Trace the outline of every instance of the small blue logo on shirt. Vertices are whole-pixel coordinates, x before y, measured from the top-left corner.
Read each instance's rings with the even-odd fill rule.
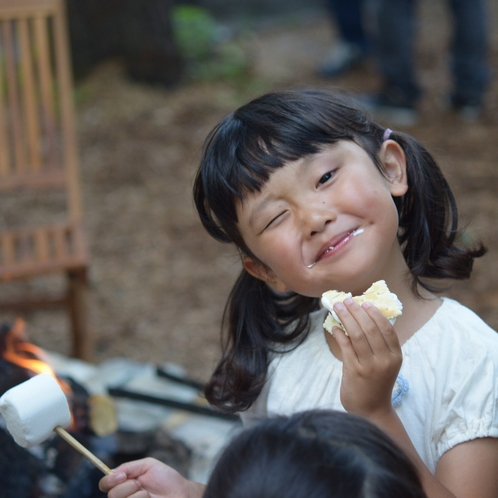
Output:
[[[392,398],[392,403],[393,407],[398,407],[401,403],[404,396],[408,392],[409,386],[408,382],[400,373],[397,378],[393,389]]]

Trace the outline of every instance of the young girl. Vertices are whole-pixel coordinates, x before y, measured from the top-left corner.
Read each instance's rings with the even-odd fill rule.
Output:
[[[426,498],[416,471],[408,457],[378,428],[361,417],[346,413],[328,410],[313,410],[286,417],[282,416],[267,419],[244,431],[231,442],[220,457],[209,479],[204,498],[270,498],[274,497],[303,498]]]
[[[469,310],[453,300],[439,297],[438,280],[469,278],[474,258],[484,255],[484,246],[466,247],[458,227],[457,211],[451,190],[431,155],[413,137],[381,127],[344,96],[317,90],[300,90],[269,94],[250,102],[222,120],[207,138],[194,188],[194,197],[203,225],[216,240],[234,243],[240,250],[243,268],[229,298],[225,320],[226,337],[223,356],[205,391],[211,405],[240,413],[245,424],[270,415],[284,415],[315,408],[342,409],[367,418],[395,438],[417,466],[427,497],[497,498],[498,487],[498,335]],[[321,293],[334,289],[358,295],[382,278],[403,304],[403,313],[394,326],[369,302],[360,306],[349,298],[334,307],[348,333],[334,327],[332,336],[322,328],[327,311],[319,307]],[[104,490],[117,483],[115,475],[104,478]],[[164,496],[181,496],[180,491],[166,490]],[[192,483],[181,482],[185,489],[192,491]]]

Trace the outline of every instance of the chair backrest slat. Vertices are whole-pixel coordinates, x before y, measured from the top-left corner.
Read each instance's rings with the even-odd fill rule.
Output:
[[[41,168],[40,145],[40,138],[37,107],[37,100],[35,90],[34,73],[32,51],[32,46],[28,19],[19,19],[18,30],[19,45],[23,56],[21,60],[22,64],[22,79],[21,83],[23,92],[24,102],[24,111],[27,139],[30,170],[34,172],[39,172]]]
[[[67,256],[66,246],[64,238],[64,231],[60,229],[56,229],[53,233],[55,245],[55,250],[57,258],[62,259]]]
[[[8,138],[7,134],[8,128],[4,108],[4,96],[6,91],[6,87],[4,82],[5,72],[3,66],[0,62],[0,182],[8,175],[10,167],[10,163],[8,155]]]
[[[2,265],[8,265],[14,263],[15,259],[15,250],[14,237],[12,233],[6,233],[2,235]]]
[[[24,143],[22,130],[21,109],[19,96],[17,72],[15,57],[14,31],[11,20],[4,20],[2,23],[2,39],[5,49],[4,53],[5,60],[7,91],[7,97],[9,108],[9,115],[10,119],[7,123],[12,133],[11,138],[14,166],[17,171],[23,173],[26,168],[26,162],[24,152]]]
[[[53,94],[54,90],[51,63],[49,56],[50,51],[48,36],[48,27],[46,19],[38,15],[34,20],[36,44],[38,48],[37,55],[38,70],[40,79],[41,103],[43,118],[43,122],[46,134],[46,143],[47,165],[50,167],[56,167],[57,163],[56,146],[55,132],[56,128],[56,120],[54,107]]]
[[[39,261],[47,261],[50,255],[48,235],[46,230],[42,229],[36,230],[36,247],[37,257]]]
[[[81,198],[76,137],[74,107],[72,100],[72,78],[70,68],[70,61],[68,32],[64,25],[64,11],[62,6],[58,15],[54,17],[54,41],[55,59],[57,79],[59,83],[61,112],[61,128],[63,132],[65,146],[63,152],[63,159],[65,166],[67,178],[67,186],[69,194],[69,210],[71,219],[75,222],[80,222],[82,218]]]

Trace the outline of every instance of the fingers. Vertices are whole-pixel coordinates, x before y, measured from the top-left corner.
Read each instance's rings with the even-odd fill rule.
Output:
[[[150,497],[149,493],[143,489],[137,481],[133,480],[128,480],[123,483],[112,489],[108,494],[108,498],[146,498]]]
[[[376,307],[367,302],[360,305],[352,299],[347,299],[342,303],[338,303],[333,307],[348,333],[349,339],[349,345],[344,334],[334,332],[341,347],[346,348],[345,353],[348,354],[348,346],[351,345],[358,359],[370,357],[372,355],[379,356],[389,352],[396,354],[400,352],[400,347],[398,338],[391,324]]]
[[[344,348],[343,352],[343,356],[348,357],[350,356],[359,361],[362,358],[370,357],[373,353],[372,349],[361,323],[362,320],[360,306],[353,300],[349,298],[342,303],[336,303],[333,308],[347,332],[347,339],[340,332],[337,338],[340,345]],[[337,335],[337,331],[334,331],[335,335]],[[363,317],[364,323],[366,321]]]
[[[99,482],[99,487],[100,491],[107,493],[113,488],[127,480],[127,476],[125,472],[114,471],[113,473],[109,475],[102,478]]]
[[[141,476],[146,473],[155,460],[147,458],[139,460],[127,462],[114,469],[112,474],[102,478],[99,483],[99,489],[103,492],[108,493],[108,498],[144,498],[149,496],[149,493],[144,490],[137,479]]]
[[[334,309],[347,331],[348,335],[336,326],[333,331],[334,336],[341,349],[343,365],[343,375],[341,383],[341,403],[347,411],[367,417],[392,409],[391,398],[394,383],[402,363],[402,355],[397,336],[391,324],[376,307],[369,303],[363,303],[361,306],[352,299],[346,299],[344,303],[336,304]]]
[[[125,473],[122,472],[103,477],[99,483],[99,489],[103,492],[108,494],[108,498],[144,498],[150,496],[147,492],[143,490],[139,482],[133,479],[128,479]]]
[[[391,353],[401,353],[401,348],[398,336],[391,322],[383,315],[379,309],[368,302],[364,302],[361,307],[375,323],[380,334],[380,336]],[[380,345],[380,343],[374,343]]]

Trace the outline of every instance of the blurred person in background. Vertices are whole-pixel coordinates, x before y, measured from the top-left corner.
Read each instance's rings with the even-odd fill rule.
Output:
[[[415,67],[415,39],[417,24],[416,12],[417,0],[377,0],[375,54],[383,80],[383,84],[379,92],[366,98],[364,104],[375,119],[384,119],[395,125],[408,126],[416,124],[418,116],[417,106],[422,94]],[[490,79],[490,70],[487,59],[489,42],[488,17],[486,0],[449,0],[453,29],[450,64],[453,83],[448,99],[448,106],[462,118],[467,121],[474,121],[480,118],[483,110],[483,98]]]
[[[320,67],[318,69],[319,76],[326,78],[332,78],[343,74],[356,66],[365,60],[369,52],[370,45],[364,25],[363,20],[363,0],[327,0],[327,6],[331,21],[337,28],[339,37],[334,44]]]

